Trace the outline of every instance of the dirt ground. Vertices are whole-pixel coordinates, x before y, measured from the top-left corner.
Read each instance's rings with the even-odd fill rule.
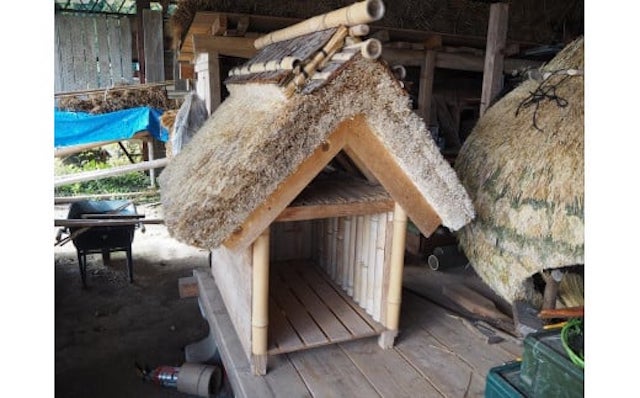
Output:
[[[124,251],[112,253],[110,266],[104,266],[100,254],[92,255],[88,257],[87,278],[88,289],[82,289],[76,250],[72,243],[54,247],[55,271],[55,396],[63,398],[84,397],[189,397],[175,389],[144,381],[136,369],[136,364],[153,368],[160,366],[180,366],[185,362],[184,347],[207,336],[208,324],[202,317],[196,298],[179,298],[178,279],[192,275],[194,269],[208,269],[208,252],[185,245],[171,238],[163,225],[145,225],[145,231],[136,229],[132,246],[134,269],[134,284],[129,283],[126,271],[126,259]],[[162,217],[158,206],[138,206],[137,211],[149,218]],[[55,218],[66,218],[68,205],[55,207]],[[52,243],[58,229],[52,231]]]

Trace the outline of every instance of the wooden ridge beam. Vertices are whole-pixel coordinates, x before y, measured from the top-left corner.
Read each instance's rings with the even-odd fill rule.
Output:
[[[276,218],[275,222],[284,222],[309,220],[332,217],[341,217],[362,215],[371,214],[376,214],[393,210],[394,204],[393,199],[369,202],[362,202],[335,204],[314,205],[306,206],[296,206],[288,207]]]
[[[216,52],[222,55],[243,58],[251,58],[258,52],[253,45],[255,39],[247,37],[231,37],[207,35],[201,34],[203,35],[193,35],[192,39],[193,41],[194,53],[209,52]]]

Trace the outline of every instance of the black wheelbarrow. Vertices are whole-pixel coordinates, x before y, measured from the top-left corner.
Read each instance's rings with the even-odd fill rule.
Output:
[[[117,200],[95,201],[85,200],[72,203],[69,209],[67,220],[78,220],[78,226],[69,226],[58,233],[58,242],[63,233],[69,234],[64,240],[72,240],[76,248],[83,287],[87,287],[86,278],[87,254],[102,254],[103,263],[109,266],[110,253],[120,251],[126,252],[127,266],[129,282],[133,283],[133,272],[132,245],[135,229],[142,224],[134,222],[144,216],[136,212],[135,206],[131,201]]]

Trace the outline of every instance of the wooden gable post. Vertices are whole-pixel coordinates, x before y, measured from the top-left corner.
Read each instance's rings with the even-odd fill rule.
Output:
[[[196,90],[197,94],[204,100],[209,114],[212,114],[221,103],[221,82],[220,75],[219,54],[216,52],[201,52],[196,54],[195,63],[195,71],[197,75]]]
[[[500,3],[491,3],[485,57],[483,73],[483,80],[480,109],[480,116],[484,115],[492,100],[499,94],[503,87],[504,52],[506,47],[507,32],[508,26],[508,11],[509,7],[508,3]]]

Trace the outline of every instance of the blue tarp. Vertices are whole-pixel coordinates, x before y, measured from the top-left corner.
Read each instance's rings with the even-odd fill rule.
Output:
[[[168,141],[168,132],[160,124],[160,117],[163,111],[149,107],[137,107],[101,114],[92,114],[85,112],[74,112],[55,110],[54,123],[54,144],[56,148],[61,147],[107,141],[131,139],[137,132],[146,130],[155,138],[163,142]]]

